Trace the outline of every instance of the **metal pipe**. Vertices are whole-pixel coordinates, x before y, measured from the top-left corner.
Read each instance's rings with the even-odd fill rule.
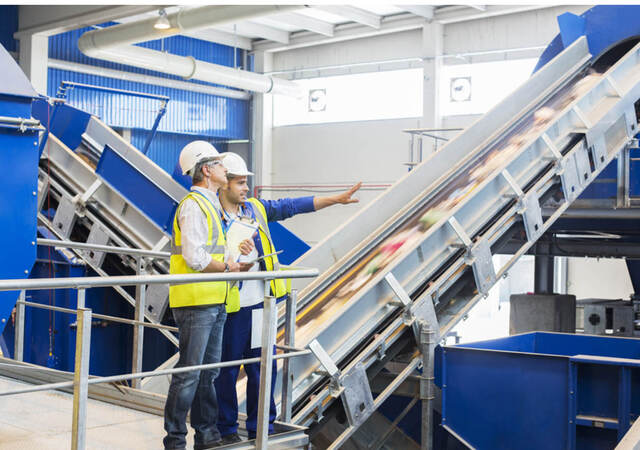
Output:
[[[91,57],[182,77],[186,79],[194,79],[264,93],[280,94],[298,97],[303,95],[302,88],[294,82],[273,77],[197,60],[190,56],[186,57],[132,45],[141,42],[158,39],[223,23],[229,23],[248,18],[253,18],[275,13],[305,8],[301,5],[283,6],[225,6],[182,9],[176,13],[167,16],[172,26],[168,31],[155,29],[156,17],[144,20],[86,32],[78,39],[78,47],[83,54]]]
[[[142,371],[144,332],[144,326],[139,324],[134,326],[133,333],[132,356],[132,373],[137,373]],[[146,285],[142,284],[136,286],[136,301],[134,315],[136,321],[144,323],[146,303]],[[142,258],[138,257],[136,264],[136,273],[138,276],[145,274],[144,267],[142,263]],[[140,389],[140,379],[133,379],[131,386],[136,389]]]
[[[425,320],[420,323],[420,344],[422,356],[423,367],[423,371],[420,383],[420,397],[422,401],[422,415],[421,450],[431,450],[433,446],[432,438],[433,430],[433,413],[432,402],[434,398],[433,391],[434,367],[434,354],[435,340],[433,339],[435,332]]]
[[[282,375],[281,412],[281,420],[288,423],[291,421],[292,413],[292,393],[294,374],[291,369],[290,360],[286,358],[283,362]],[[296,316],[297,290],[293,289],[290,295],[287,297],[286,304],[284,340],[285,345],[280,347],[286,347],[287,350],[295,351],[295,324]]]
[[[308,184],[310,185],[258,185],[254,187],[254,196],[258,197],[260,191],[265,190],[273,191],[278,190],[294,190],[292,191],[301,190],[313,190],[319,192],[332,192],[331,189],[340,190],[351,188],[354,184],[316,185]],[[360,189],[361,190],[385,189],[393,185],[390,183],[381,183],[379,184],[363,184]],[[330,189],[329,191],[322,191],[322,189]]]
[[[249,100],[252,96],[248,92],[220,87],[209,86],[207,85],[176,80],[143,74],[117,70],[54,59],[48,59],[48,67],[50,68],[75,72],[115,79],[132,81],[150,85],[161,86],[176,89],[242,100]]]
[[[276,296],[271,294],[271,283],[265,279],[264,288],[264,305],[262,321],[260,368],[259,390],[257,415],[256,444],[256,449],[264,449],[268,448],[269,415],[271,394],[273,357],[273,344],[275,343],[276,305]]]
[[[85,32],[78,40],[78,47],[83,53],[88,54],[94,50],[105,50],[117,47],[170,37],[189,31],[194,31],[220,25],[231,24],[243,20],[253,19],[273,14],[287,12],[306,8],[302,5],[281,6],[271,5],[234,5],[232,6],[206,6],[191,8],[183,8],[166,16],[171,26],[169,29],[164,30],[155,28],[158,17],[157,15],[141,20]]]
[[[187,79],[193,79],[263,93],[268,93],[299,97],[303,95],[303,88],[296,83],[291,81],[237,69],[217,64],[197,60],[192,57],[175,55],[137,46],[124,46],[105,50],[93,51],[84,53],[88,56],[104,60],[177,76]]]
[[[154,123],[142,149],[142,153],[146,155],[148,151],[150,145],[157,131],[157,129],[162,118],[165,114],[167,109],[167,102],[163,102],[154,122]]]
[[[77,310],[77,328],[73,390],[72,450],[80,450],[85,448],[86,444],[86,435],[88,388],[89,363],[90,353],[90,343],[92,323],[91,310],[82,308]]]
[[[118,254],[123,254],[155,258],[162,258],[167,259],[171,256],[169,252],[162,252],[115,246],[93,244],[69,241],[63,241],[59,240],[38,238],[36,243],[39,245],[66,248],[82,249],[103,251]]]
[[[563,212],[562,217],[590,219],[640,219],[640,208],[625,208],[611,209],[589,208],[577,208],[569,208]],[[555,211],[555,209],[543,208],[542,211],[543,216],[550,217]]]
[[[196,370],[203,370],[227,367],[244,364],[250,364],[260,362],[260,357],[246,359],[207,364],[177,368],[128,374],[103,377],[89,378],[88,384],[112,383],[113,382],[131,380],[137,378],[144,378],[152,376],[158,376],[169,375]],[[0,392],[0,397],[18,394],[66,388],[74,385],[73,381],[53,383],[25,388],[12,391],[8,391]],[[310,349],[303,351],[273,355],[274,360],[307,355],[312,353]]]
[[[15,326],[14,359],[18,361],[24,361],[24,339],[25,317],[25,308],[24,303],[26,294],[26,290],[21,290],[19,296],[18,302],[16,304]]]
[[[179,284],[216,281],[265,280],[293,278],[301,278],[316,277],[319,273],[317,269],[300,270],[262,271],[252,272],[230,273],[208,273],[168,275],[123,276],[101,277],[34,279],[25,279],[0,280],[0,291],[21,290],[38,290],[54,288],[75,288],[106,287],[145,284]]]
[[[548,256],[536,255],[534,262],[534,294],[552,294],[554,285],[554,256]]]
[[[0,116],[0,122],[5,123],[19,125],[23,125],[26,127],[36,127],[40,125],[40,121],[35,119],[3,116]]]
[[[142,92],[132,91],[121,89],[113,88],[66,81],[62,81],[59,88],[59,92],[62,92],[61,97],[59,94],[58,98],[64,98],[68,87],[73,88],[79,88],[101,92],[113,93],[122,95],[133,96],[163,101],[169,101],[169,97],[163,95],[153,94]]]

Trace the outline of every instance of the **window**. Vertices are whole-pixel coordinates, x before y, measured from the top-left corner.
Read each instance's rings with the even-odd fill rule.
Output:
[[[305,96],[299,99],[282,96],[273,96],[273,126],[337,122],[416,117],[421,117],[423,99],[422,90],[423,84],[422,69],[400,70],[296,80],[305,90]]]
[[[440,90],[441,113],[443,116],[452,115],[479,114],[485,113],[512,92],[530,77],[538,59],[534,58],[483,63],[455,65],[446,65],[442,67]]]

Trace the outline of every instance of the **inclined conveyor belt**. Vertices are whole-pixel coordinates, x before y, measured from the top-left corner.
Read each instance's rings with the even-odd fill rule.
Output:
[[[633,142],[637,124],[634,104],[640,97],[640,49],[637,45],[610,68],[590,69],[592,57],[583,36],[537,72],[526,83],[444,147],[414,169],[295,262],[293,266],[319,268],[322,275],[314,281],[293,281],[299,292],[295,347],[312,347],[315,353],[291,360],[289,369],[292,382],[293,422],[306,426],[318,421],[336,398],[350,391],[349,379],[367,369],[369,379],[385,364],[406,331],[415,333],[418,320],[437,323],[441,336],[451,329],[562,213],[614,157]],[[82,142],[87,154],[101,154],[96,168],[51,135],[40,168],[40,200],[50,193],[58,206],[54,220],[41,215],[40,220],[60,238],[68,238],[77,219],[89,230],[88,240],[154,250],[165,250],[174,207],[186,191],[99,120],[91,118]],[[516,226],[523,227],[528,241],[502,268],[494,269],[491,257],[502,237]],[[148,293],[155,310],[146,312],[151,321],[161,321],[167,292]],[[543,219],[540,206],[552,192],[556,194],[555,213]],[[77,252],[99,273],[106,274],[101,268],[102,259]],[[416,354],[399,377],[406,377],[419,362]],[[160,262],[147,267],[160,274],[167,269]],[[337,447],[360,422],[352,425],[336,442]],[[133,267],[133,261],[124,259],[123,264]],[[153,198],[144,197],[151,188]],[[156,385],[153,390],[162,392],[163,387]],[[282,344],[282,329],[277,336]],[[279,312],[282,326],[284,311]],[[128,301],[134,300],[122,290]],[[245,396],[241,385],[240,400]]]
[[[347,378],[361,367],[379,369],[386,353],[407,329],[415,332],[418,319],[433,322],[437,317],[440,335],[446,333],[471,309],[545,231],[622,149],[632,145],[638,122],[633,105],[640,97],[639,47],[635,47],[614,65],[594,72],[585,39],[581,38],[541,69],[531,79],[474,124],[372,202],[358,214],[294,263],[299,266],[318,267],[325,272],[317,279],[297,286],[300,290],[296,328],[296,347],[320,347],[320,352],[291,361],[289,369],[293,384],[293,422],[306,426],[318,421],[337,396],[345,396]],[[528,241],[500,270],[493,267],[491,256],[501,237],[519,223],[525,230]],[[555,213],[543,219],[540,206],[551,193],[556,193]],[[323,354],[330,364],[319,363]],[[411,363],[415,367],[420,359],[416,356]],[[277,336],[283,344],[283,329]],[[337,372],[326,369],[337,365]],[[284,315],[281,307],[280,325]]]

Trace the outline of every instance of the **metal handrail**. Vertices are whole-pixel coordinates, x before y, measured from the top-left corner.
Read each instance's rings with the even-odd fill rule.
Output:
[[[88,379],[88,384],[92,384],[109,383],[147,377],[169,375],[197,370],[205,370],[235,366],[246,364],[259,363],[261,358],[259,357],[245,359],[181,367],[177,368],[143,372],[139,372],[134,374],[126,374],[103,377],[96,377]],[[45,384],[9,391],[0,391],[0,397],[5,396],[36,392],[40,391],[53,390],[70,387],[74,386],[74,381],[61,382]],[[307,355],[313,352],[308,349],[298,351],[273,355],[274,360]]]
[[[319,270],[306,268],[299,270],[287,270],[233,273],[211,273],[168,275],[143,275],[129,276],[15,280],[0,280],[0,291],[21,290],[20,297],[16,304],[16,321],[22,325],[16,325],[16,360],[22,360],[24,333],[25,306],[76,314],[77,321],[76,351],[74,381],[47,384],[10,391],[0,392],[0,397],[17,394],[73,387],[74,393],[72,449],[83,449],[86,444],[86,413],[89,385],[93,384],[132,380],[132,384],[141,378],[254,363],[260,363],[260,380],[256,444],[257,448],[265,448],[268,440],[269,400],[271,381],[271,368],[274,360],[283,359],[286,365],[289,358],[303,356],[312,353],[310,349],[294,349],[295,305],[296,290],[287,300],[287,317],[292,322],[287,325],[289,332],[285,338],[286,353],[275,355],[270,351],[262,352],[261,357],[144,372],[133,369],[135,373],[103,377],[89,378],[89,362],[91,329],[93,317],[130,324],[141,330],[146,327],[177,329],[162,325],[92,313],[90,309],[85,308],[86,289],[94,287],[109,287],[121,285],[136,285],[143,292],[136,304],[136,310],[144,304],[144,290],[146,284],[176,284],[215,281],[233,281],[255,279],[268,281],[274,279],[316,277]],[[43,305],[26,301],[26,290],[56,289],[57,288],[74,288],[78,290],[78,308],[74,309]],[[271,348],[275,343],[274,327],[276,322],[276,302],[270,291],[270,283],[265,283],[265,294],[263,314],[262,348]],[[283,382],[283,399],[288,399],[285,417],[291,417],[291,385]],[[57,246],[62,246],[60,241],[52,241]]]
[[[151,322],[145,322],[106,315],[93,313],[91,317],[95,318],[115,322],[148,327],[158,329],[165,329],[171,331],[177,332],[179,328],[166,325],[158,324]],[[35,308],[43,309],[72,314],[76,314],[78,310],[41,304],[32,302],[19,300],[18,303]]]
[[[169,252],[154,251],[131,248],[105,245],[93,244],[70,241],[64,241],[53,239],[49,239],[37,238],[37,244],[39,245],[55,247],[81,249],[91,250],[119,254],[125,254],[134,256],[138,256],[154,258],[162,258],[167,259],[171,256]]]
[[[165,275],[148,275],[126,276],[70,278],[36,279],[18,279],[0,280],[0,291],[27,290],[40,290],[54,288],[68,288],[85,289],[95,287],[110,287],[124,285],[169,284],[178,284],[221,281],[266,280],[293,278],[309,278],[318,276],[320,272],[316,269],[306,269],[304,270],[294,270],[218,273],[177,274]]]

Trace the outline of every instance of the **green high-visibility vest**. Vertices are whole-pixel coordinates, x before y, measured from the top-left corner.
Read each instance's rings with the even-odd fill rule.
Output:
[[[190,268],[182,255],[182,239],[178,221],[179,211],[186,199],[192,199],[197,203],[206,216],[208,229],[208,239],[206,245],[206,250],[215,261],[224,262],[226,240],[219,215],[210,200],[198,192],[192,191],[180,202],[177,208],[173,223],[172,246],[170,261],[170,274],[201,273]],[[225,303],[227,312],[235,312],[239,310],[239,302],[238,287],[230,288],[229,283],[222,281],[215,282],[201,282],[175,285],[171,285],[169,295],[170,307],[174,308],[181,307],[221,304]],[[213,243],[214,230],[217,230],[217,239]]]
[[[259,226],[258,230],[260,238],[262,255],[265,255],[277,252],[271,238],[270,231],[268,225],[267,214],[263,204],[257,198],[249,198],[248,200],[254,208],[255,215]],[[280,298],[288,293],[287,285],[284,279],[276,279],[271,281],[271,292],[276,298]],[[277,255],[274,255],[264,258],[265,266],[267,271],[281,270]]]

